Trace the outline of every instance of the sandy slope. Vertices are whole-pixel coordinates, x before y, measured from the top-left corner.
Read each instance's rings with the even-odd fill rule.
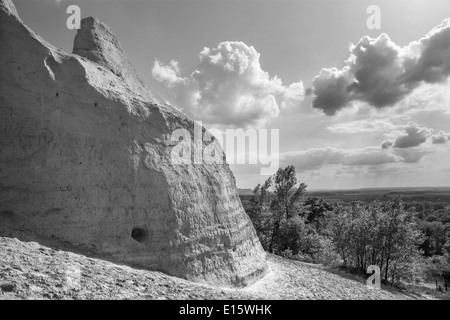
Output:
[[[287,260],[273,255],[268,255],[270,271],[263,279],[244,289],[219,288],[187,281],[156,272],[136,269],[65,251],[51,249],[34,242],[24,242],[14,238],[0,237],[0,299],[405,299],[418,298],[409,294],[391,290],[370,290],[360,280],[354,279],[328,271],[325,267]]]

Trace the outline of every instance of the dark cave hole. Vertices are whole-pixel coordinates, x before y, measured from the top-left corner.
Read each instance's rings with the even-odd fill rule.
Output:
[[[143,229],[144,228],[140,228],[134,227],[132,231],[131,236],[133,239],[139,242],[142,242],[146,240],[147,236],[147,230]]]

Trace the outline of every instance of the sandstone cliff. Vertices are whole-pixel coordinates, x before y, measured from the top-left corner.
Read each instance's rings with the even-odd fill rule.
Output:
[[[106,25],[93,18],[84,19],[75,39],[74,52],[70,54],[52,46],[23,24],[10,0],[0,0],[0,205],[0,230],[22,230],[57,241],[70,243],[102,257],[192,280],[224,285],[244,285],[259,277],[266,269],[265,254],[239,200],[233,174],[227,165],[181,165],[172,163],[170,155],[174,143],[166,140],[175,129],[182,128],[193,131],[193,122],[160,99],[138,79],[119,43]]]

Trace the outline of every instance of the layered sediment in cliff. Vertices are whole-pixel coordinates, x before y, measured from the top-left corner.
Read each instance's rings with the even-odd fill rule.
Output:
[[[258,278],[266,269],[265,255],[250,221],[244,211],[238,196],[234,177],[227,164],[177,164],[172,161],[171,152],[176,144],[169,139],[174,130],[184,128],[193,134],[194,122],[157,97],[137,76],[119,43],[106,25],[92,17],[84,19],[76,35],[73,53],[67,53],[49,44],[23,24],[10,0],[0,0],[0,176],[0,229],[27,231],[57,241],[67,242],[110,259],[188,279],[224,285],[244,285]]]

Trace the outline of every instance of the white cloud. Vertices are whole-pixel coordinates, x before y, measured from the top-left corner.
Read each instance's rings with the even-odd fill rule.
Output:
[[[185,80],[181,78],[179,76],[180,71],[178,66],[178,62],[173,60],[167,65],[163,65],[157,60],[155,60],[154,65],[152,69],[152,76],[158,81],[166,83],[169,87],[173,87],[176,84]]]
[[[425,127],[419,127],[415,122],[409,122],[404,128],[404,133],[398,136],[393,142],[393,148],[409,148],[416,147],[426,142],[428,138],[433,134],[433,130]]]
[[[397,46],[387,35],[383,34],[376,38],[364,37],[355,45],[350,46],[350,56],[346,61],[346,66],[340,70],[335,68],[322,69],[318,76],[314,78],[312,91],[315,97],[313,107],[321,110],[328,115],[333,115],[343,108],[348,106],[354,101],[362,101],[378,108],[394,105],[420,85],[424,83],[444,83],[450,74],[450,19],[446,19],[419,41],[415,41],[404,47]]]
[[[432,138],[432,143],[435,144],[443,144],[447,143],[448,140],[449,142],[450,137],[450,133],[445,133],[444,131],[440,131],[437,135],[433,135]]]
[[[279,77],[270,77],[268,73],[262,70],[259,61],[260,55],[253,46],[248,46],[242,42],[232,42],[228,41],[220,43],[216,48],[204,48],[199,57],[200,61],[195,70],[188,77],[181,77],[177,62],[171,61],[169,65],[164,65],[156,60],[153,67],[152,72],[155,79],[166,84],[174,95],[175,105],[196,120],[202,120],[210,124],[219,124],[239,126],[259,125],[277,117],[284,110],[292,110],[299,106],[304,97],[303,83],[299,82],[285,87]]]
[[[387,149],[393,146],[394,144],[395,143],[391,140],[387,140],[383,142],[382,141],[381,148],[383,149]]]

